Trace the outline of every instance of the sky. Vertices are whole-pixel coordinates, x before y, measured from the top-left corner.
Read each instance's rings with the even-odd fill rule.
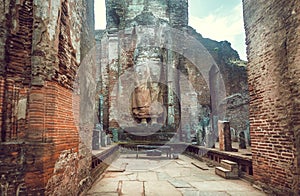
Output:
[[[189,0],[189,25],[196,29],[203,37],[212,39],[218,41],[222,41],[226,40],[230,42],[233,49],[237,50],[242,60],[247,60],[246,55],[245,34],[244,29],[242,9],[242,0]],[[106,22],[105,21],[105,0],[95,0],[95,29],[105,29]]]

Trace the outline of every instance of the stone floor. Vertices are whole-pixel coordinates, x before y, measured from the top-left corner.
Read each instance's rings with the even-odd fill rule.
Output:
[[[265,194],[255,189],[247,182],[240,180],[226,180],[214,174],[214,168],[209,168],[205,162],[200,162],[183,155],[179,155],[179,159],[168,159],[164,157],[146,157],[146,155],[141,155],[139,159],[136,159],[135,154],[123,154],[109,167],[103,177],[96,182],[86,195],[101,196],[117,196],[121,195],[128,196],[178,196],[182,195],[187,196],[217,196],[221,195],[246,196],[256,196],[265,195]],[[193,165],[196,162],[201,169]]]

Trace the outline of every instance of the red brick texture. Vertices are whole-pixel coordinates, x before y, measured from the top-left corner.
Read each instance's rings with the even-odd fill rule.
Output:
[[[19,142],[21,138],[17,138],[15,146],[10,145],[7,142],[2,144],[1,152],[3,163],[1,166],[1,173],[7,171],[19,168],[24,177],[23,181],[21,175],[19,181],[14,184],[9,184],[10,190],[15,190],[19,183],[33,194],[44,193],[46,185],[51,177],[58,175],[55,167],[61,155],[66,150],[73,154],[75,163],[79,161],[78,155],[79,141],[79,131],[75,124],[73,112],[74,110],[72,98],[73,94],[72,90],[62,87],[58,84],[53,82],[46,82],[44,87],[33,87],[29,90],[28,97],[27,120],[27,128],[25,132],[25,138],[22,139],[24,143]],[[78,183],[67,181],[75,193]],[[60,168],[60,174],[64,173],[65,168]],[[75,175],[78,175],[79,172],[75,166]],[[9,178],[13,178],[12,176],[7,179],[9,183],[14,182]],[[49,187],[54,189],[57,187]],[[57,184],[58,188],[61,185]],[[72,163],[70,160],[70,166]],[[62,175],[59,175],[62,179]]]
[[[300,52],[299,48],[300,44],[300,24],[299,20],[300,14],[300,1],[282,1],[278,0],[262,1],[258,1],[244,0],[244,16],[247,41],[249,88],[251,98],[250,105],[250,124],[252,145],[253,167],[254,179],[257,184],[279,194],[287,193],[299,195],[300,155],[299,141],[300,119],[299,87],[300,69],[299,65],[300,61]]]
[[[1,75],[0,78],[0,115],[1,113],[0,117],[0,121],[1,133],[0,131],[1,137],[1,141],[4,140],[4,136],[2,132],[3,132],[2,127],[3,117],[2,113],[3,115],[3,106],[4,90],[4,79]]]
[[[0,58],[0,132],[1,136],[0,145],[0,187],[6,187],[1,194],[16,195],[76,195],[83,190],[82,185],[89,181],[91,158],[91,154],[87,146],[80,141],[79,129],[76,125],[79,113],[79,96],[74,96],[72,88],[79,62],[93,46],[93,27],[89,27],[84,21],[93,19],[86,19],[88,7],[93,13],[92,5],[93,1],[86,2],[82,1],[70,2],[63,0],[58,8],[47,7],[49,1],[35,5],[33,0],[25,0],[21,1],[9,0],[0,3],[1,8],[8,13],[0,13],[0,20],[3,24],[1,30],[5,29],[5,37],[0,39],[0,53],[6,55],[4,59]],[[57,28],[50,25],[42,17],[47,17],[56,22]],[[84,33],[85,38],[78,41]],[[50,33],[58,35],[51,37]],[[53,20],[56,16],[58,20]]]

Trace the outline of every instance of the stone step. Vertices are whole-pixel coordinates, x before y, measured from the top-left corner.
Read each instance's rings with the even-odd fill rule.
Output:
[[[220,176],[226,179],[237,179],[238,177],[238,173],[232,172],[229,170],[222,167],[216,167],[215,169],[215,173]]]
[[[231,171],[238,172],[238,164],[235,162],[227,160],[221,160],[221,166],[226,169]]]
[[[227,179],[228,177],[229,179],[229,174],[230,170],[228,170],[222,167],[216,167],[215,169],[215,173],[220,176]]]

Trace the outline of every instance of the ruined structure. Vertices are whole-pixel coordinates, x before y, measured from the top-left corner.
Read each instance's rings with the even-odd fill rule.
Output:
[[[299,154],[300,150],[300,141],[299,136],[300,118],[299,114],[300,108],[299,99],[300,95],[299,86],[300,71],[299,62],[299,51],[300,33],[299,29],[300,1],[293,1],[285,2],[277,0],[267,1],[258,1],[244,0],[244,13],[247,42],[248,65],[250,100],[250,130],[252,142],[252,155],[254,179],[256,183],[279,194],[300,195],[300,158]]]
[[[192,125],[207,116],[211,117],[210,123],[214,126],[216,112],[210,108],[226,109],[225,118],[231,122],[231,126],[238,130],[245,130],[247,115],[247,90],[245,66],[237,66],[239,57],[227,41],[217,42],[204,38],[187,25],[187,0],[133,0],[107,1],[107,31],[97,32],[96,39],[98,52],[94,52],[94,39],[93,1],[75,0],[46,0],[42,1],[24,0],[6,0],[0,2],[0,111],[0,190],[2,195],[77,195],[90,187],[94,177],[103,171],[103,167],[96,167],[103,162],[91,154],[91,141],[95,115],[91,110],[95,109],[94,98],[99,101],[99,122],[105,131],[120,127],[129,116],[137,124],[159,124],[165,123],[182,129],[179,139],[186,140],[187,130],[193,130],[175,123],[181,118],[181,125]],[[300,74],[299,59],[300,33],[299,29],[300,1],[260,0],[255,1],[243,0],[247,43],[250,102],[250,131],[252,142],[252,159],[254,183],[270,193],[279,194],[300,195],[300,157],[299,82]],[[203,54],[198,50],[188,58],[182,50],[176,51],[169,48],[152,45],[154,34],[166,41],[168,35],[176,36],[165,31],[156,31],[161,24],[164,30],[177,29],[179,34],[203,45],[209,52],[215,63],[209,65],[206,75],[194,63],[197,56]],[[225,84],[224,88],[226,92],[224,99],[214,99],[214,94],[221,89],[209,87],[218,87],[219,71]],[[142,71],[148,77],[135,78],[125,77],[137,75],[145,63],[149,67]],[[137,29],[138,25],[156,26],[152,30],[148,28]],[[99,98],[86,89],[98,89]],[[124,104],[129,113],[120,113],[116,108],[122,109]],[[140,35],[150,35],[144,40],[139,40]],[[125,91],[125,86],[131,86],[133,90]],[[162,69],[150,69],[149,64]],[[189,81],[191,86],[179,82]],[[140,94],[145,95],[145,99],[140,100]],[[102,69],[97,72],[95,64]],[[76,78],[78,71],[82,77]],[[99,82],[97,87],[92,81]],[[194,87],[192,91],[185,87]],[[192,105],[183,105],[191,101]]]
[[[188,2],[184,0],[176,0],[135,1],[123,0],[121,1],[107,1],[107,30],[97,32],[96,38],[100,52],[98,65],[101,69],[102,80],[99,81],[98,88],[104,99],[103,112],[103,128],[108,132],[115,130],[130,132],[139,129],[149,129],[150,135],[159,130],[178,132],[177,138],[182,141],[192,142],[191,136],[195,137],[197,130],[202,129],[201,122],[208,118],[217,136],[217,121],[225,119],[232,121],[231,125],[236,132],[245,130],[248,118],[248,102],[247,77],[245,65],[239,58],[237,52],[233,50],[227,41],[219,42],[204,38],[188,25]],[[138,128],[141,124],[146,126]],[[161,126],[151,126],[155,124]]]
[[[94,36],[93,1],[68,0],[58,1],[9,0],[0,2],[1,13],[0,18],[1,23],[0,30],[0,123],[1,134],[0,149],[0,189],[1,195],[75,195],[90,183],[90,174],[91,154],[87,153],[89,149],[79,138],[79,129],[76,123],[74,113],[78,119],[79,107],[73,104],[74,100],[79,100],[80,94],[73,94],[74,83],[78,68],[84,57],[92,67],[94,59],[87,56],[94,44]],[[93,125],[87,129],[92,129]]]

